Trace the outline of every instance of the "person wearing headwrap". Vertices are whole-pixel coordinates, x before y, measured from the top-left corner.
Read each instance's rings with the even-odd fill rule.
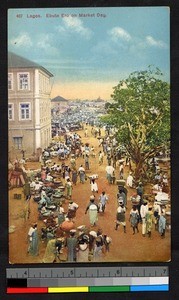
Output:
[[[78,173],[76,168],[75,166],[72,170],[72,182],[75,186],[77,182]]]
[[[97,204],[96,204],[94,200],[95,200],[95,198],[93,194],[91,197],[90,195],[90,202],[87,207],[85,213],[86,214],[88,210],[89,212],[89,217],[91,226],[92,226],[96,225],[97,219],[98,221],[98,216],[99,208]]]
[[[143,199],[142,204],[140,208],[140,213],[142,221],[142,236],[145,237],[146,231],[146,215],[148,211],[148,201],[145,199]]]
[[[68,262],[72,262],[76,261],[76,255],[77,241],[77,237],[75,235],[76,231],[77,230],[73,229],[71,230],[70,231],[70,236],[66,239],[67,253],[67,260]]]
[[[98,193],[98,186],[96,182],[95,183],[95,179],[92,179],[91,182],[91,192],[95,192]]]
[[[148,206],[148,212],[146,214],[146,230],[149,238],[151,238],[152,224],[154,222],[155,222],[153,213],[152,208],[153,208],[151,204],[149,205]]]
[[[70,200],[69,203],[68,208],[68,212],[67,216],[70,220],[71,219],[75,218],[77,209],[79,208],[79,205],[72,200]]]
[[[105,210],[106,204],[108,200],[108,196],[106,195],[105,191],[103,191],[99,198],[100,203],[101,207],[101,211],[104,212]]]
[[[135,230],[136,228],[137,232],[139,232],[138,227],[139,218],[139,214],[138,210],[135,205],[134,205],[131,210],[130,213],[130,220],[131,226],[133,229],[133,235],[135,234]]]
[[[97,232],[97,236],[95,240],[94,247],[94,251],[93,256],[95,261],[100,260],[100,257],[102,253],[102,250],[104,243],[102,232],[103,231],[99,230]]]
[[[38,236],[37,223],[33,224],[29,230],[28,234],[29,238],[29,242],[28,253],[33,256],[37,256],[38,254],[38,243],[39,239]]]
[[[161,203],[157,201],[155,201],[154,204],[154,210],[153,208],[154,212],[155,224],[155,230],[158,230],[159,228],[158,229],[159,225],[159,220],[161,213],[161,206],[160,205]]]
[[[159,232],[161,236],[161,238],[165,238],[165,233],[166,225],[166,221],[165,212],[161,212],[161,215],[159,217]]]
[[[133,183],[134,179],[132,175],[132,172],[130,172],[127,178],[126,185],[131,188],[133,187]]]
[[[124,233],[126,233],[126,226],[125,215],[126,209],[122,200],[121,201],[120,203],[119,201],[119,205],[117,209],[116,218],[116,225],[115,230],[117,230],[120,225],[122,225],[124,230]]]
[[[60,203],[58,209],[58,223],[59,225],[63,223],[65,219],[65,212],[63,206],[62,208],[62,203]]]
[[[83,183],[84,185],[85,179],[85,170],[82,165],[81,165],[78,170],[78,172],[80,179],[80,183]]]
[[[64,239],[63,238],[59,239],[53,238],[54,239],[50,239],[47,244],[44,255],[42,262],[43,260],[43,263],[51,263],[56,262],[57,258],[59,259],[59,254],[63,252],[61,251]]]
[[[88,261],[89,253],[89,236],[86,232],[87,230],[85,226],[83,225],[77,228],[79,231],[77,241],[78,246],[77,247],[78,251],[77,252],[77,261],[80,262],[84,262]]]
[[[66,186],[65,184],[67,193],[66,197],[68,198],[71,198],[72,194],[72,188],[73,190],[72,184],[70,180],[70,178],[68,178],[66,182]]]

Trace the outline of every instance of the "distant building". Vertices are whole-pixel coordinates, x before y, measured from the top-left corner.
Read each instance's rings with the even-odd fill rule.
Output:
[[[66,99],[60,96],[58,96],[52,99],[51,100],[51,105],[52,109],[56,108],[54,109],[61,111],[65,111],[68,107],[69,101]]]
[[[59,112],[63,112],[67,110],[69,106],[69,101],[66,99],[60,96],[58,96],[52,99],[51,100],[51,107],[53,111],[58,113]]]
[[[9,152],[11,158],[22,156],[20,156],[22,149],[29,155],[36,153],[39,148],[44,148],[48,146],[51,140],[51,108],[50,95],[51,89],[50,78],[53,76],[48,70],[36,63],[10,52],[8,54],[8,108],[9,130]]]

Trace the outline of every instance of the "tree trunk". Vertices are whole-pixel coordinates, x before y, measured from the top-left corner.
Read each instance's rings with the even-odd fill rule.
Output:
[[[138,181],[140,179],[141,175],[143,172],[143,166],[144,160],[140,160],[137,162],[135,162],[136,166],[134,173],[135,179],[135,181]]]

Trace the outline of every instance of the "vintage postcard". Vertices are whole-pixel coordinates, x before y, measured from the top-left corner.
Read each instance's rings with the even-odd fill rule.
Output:
[[[57,263],[136,262],[166,262],[171,260],[171,189],[170,156],[170,10],[168,6],[132,7],[48,8],[8,9],[8,16],[8,162],[9,197],[8,201],[9,239],[9,260],[10,264]]]

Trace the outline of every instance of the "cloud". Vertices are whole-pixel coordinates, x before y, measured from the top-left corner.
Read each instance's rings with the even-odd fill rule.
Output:
[[[59,32],[64,34],[64,33],[68,34],[69,33],[78,33],[78,34],[86,39],[90,39],[92,35],[92,31],[88,28],[84,26],[83,22],[79,19],[78,18],[69,16],[70,17],[64,17],[63,19],[64,27],[60,26],[59,25],[58,30]]]
[[[56,27],[57,31],[61,34],[66,34],[67,32],[67,30],[62,26],[60,25]]]
[[[53,46],[50,46],[54,43],[53,42],[52,36],[51,36],[47,34],[42,34],[39,39],[37,43],[37,47],[44,50],[46,53],[51,54],[58,54],[58,52],[59,52],[57,48]]]
[[[49,59],[43,58],[38,59],[39,62],[44,63],[57,65],[57,64],[61,65],[76,64],[82,63],[86,64],[86,61],[82,61],[77,59],[64,59],[66,58],[62,59],[50,58],[51,59],[47,58]]]
[[[28,33],[25,32],[21,32],[18,36],[11,39],[10,41],[10,45],[14,45],[12,46],[16,45],[16,47],[20,47],[22,46],[28,48],[33,46],[33,44],[31,38]]]
[[[72,76],[78,72],[82,72],[84,71],[86,75],[86,71],[88,70],[88,72],[92,72],[94,69],[93,65],[89,61],[87,62],[80,59],[56,59],[54,54],[54,56],[49,55],[51,56],[48,58],[44,58],[36,59],[35,62],[42,65],[46,68],[52,71],[53,74],[57,74],[56,69],[62,75],[66,71],[71,72],[69,71],[73,71],[73,72],[69,74],[72,74],[67,76]],[[50,52],[49,52],[50,54],[52,53]]]
[[[142,39],[134,37],[132,42],[129,47],[129,50],[131,54],[134,53],[136,57],[146,58],[147,52],[148,54],[147,50],[152,49],[154,50],[155,48],[158,49],[167,49],[168,47],[166,43],[165,43],[161,40],[157,40],[155,39],[151,36],[147,36]]]
[[[130,34],[127,31],[120,27],[116,27],[112,28],[112,29],[108,31],[108,33],[111,37],[113,41],[123,40],[124,41],[128,42],[132,39]]]
[[[76,66],[72,66],[68,65],[65,66],[60,64],[55,64],[57,65],[51,65],[49,66],[53,69],[62,70],[75,70],[73,71],[78,70],[93,70],[95,69],[90,66],[78,66],[80,65]],[[38,61],[39,63],[39,60]]]
[[[102,41],[98,43],[96,43],[98,44],[94,46],[91,50],[93,54],[105,55],[109,56],[110,55],[114,55],[118,54],[118,51],[112,47],[110,43],[107,41]]]
[[[156,40],[151,36],[146,36],[146,41],[147,45],[154,47],[163,48],[167,48],[167,44],[160,40]]]

